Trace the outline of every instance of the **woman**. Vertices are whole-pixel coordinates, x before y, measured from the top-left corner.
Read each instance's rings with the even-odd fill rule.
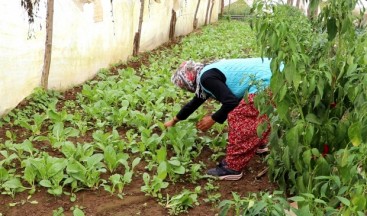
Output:
[[[258,147],[266,143],[270,128],[260,137],[257,136],[257,126],[261,123],[267,120],[267,116],[259,116],[259,111],[255,108],[253,100],[254,96],[257,91],[265,88],[269,85],[271,76],[270,63],[270,59],[254,58],[249,58],[245,59],[235,59],[221,60],[207,65],[190,61],[183,62],[178,69],[172,76],[171,81],[180,88],[187,90],[196,94],[191,101],[186,104],[173,119],[165,123],[165,127],[172,127],[178,122],[186,119],[211,96],[222,104],[221,108],[211,115],[206,116],[197,123],[197,128],[202,131],[207,131],[213,124],[218,123],[223,124],[228,117],[229,133],[225,159],[216,167],[208,170],[207,174],[217,177],[222,180],[239,180],[242,176],[242,170],[254,155]],[[243,100],[243,96],[248,92],[248,100]]]

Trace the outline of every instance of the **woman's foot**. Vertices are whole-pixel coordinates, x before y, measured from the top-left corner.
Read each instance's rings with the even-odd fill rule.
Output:
[[[262,145],[258,147],[256,151],[256,154],[262,154],[270,152],[269,151],[268,147],[266,146],[268,145]]]
[[[233,170],[229,168],[228,167],[225,161],[221,162],[220,162],[218,166],[214,168],[208,170],[207,173],[209,175],[216,177],[220,180],[238,180],[242,178],[243,173],[240,171]]]

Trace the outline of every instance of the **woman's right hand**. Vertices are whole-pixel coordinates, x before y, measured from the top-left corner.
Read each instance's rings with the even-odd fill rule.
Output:
[[[169,121],[165,123],[164,124],[164,125],[166,128],[173,127],[179,120],[175,117]]]

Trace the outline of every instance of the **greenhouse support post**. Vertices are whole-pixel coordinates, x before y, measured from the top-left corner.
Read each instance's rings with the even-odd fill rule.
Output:
[[[210,4],[211,0],[208,0],[208,3],[206,12],[205,21],[205,25],[209,24],[208,23],[208,17],[210,8]]]
[[[136,32],[134,39],[133,56],[137,56],[139,52],[140,45],[141,33],[143,20],[144,14],[145,0],[140,0],[141,4],[139,20],[138,32]]]
[[[224,0],[221,0],[221,6],[220,15],[223,16],[224,10]]]
[[[52,49],[52,44],[53,28],[53,24],[54,4],[54,0],[48,0],[47,3],[47,8],[46,29],[46,38],[45,47],[44,62],[41,80],[41,85],[44,89],[48,90],[48,82],[50,67],[51,63]]]
[[[198,22],[197,15],[201,0],[198,0],[198,1],[194,17],[193,26],[194,29],[198,28],[197,27]]]
[[[210,9],[209,18],[209,25],[211,22],[212,13],[215,2],[215,0],[212,0],[212,4]]]
[[[300,0],[297,0],[296,5],[297,8],[301,7],[300,6]]]
[[[173,40],[174,39],[176,26],[177,18],[175,10],[172,9],[172,13],[170,25],[169,36],[169,40]]]

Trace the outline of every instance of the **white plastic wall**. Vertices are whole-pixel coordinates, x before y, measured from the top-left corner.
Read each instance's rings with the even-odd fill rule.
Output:
[[[8,111],[12,108],[25,97],[30,94],[35,87],[39,86],[41,78],[44,54],[45,40],[45,33],[44,28],[40,29],[39,26],[41,24],[40,20],[45,17],[45,10],[40,10],[38,14],[39,19],[36,19],[34,25],[29,26],[27,14],[21,6],[20,1],[9,1],[1,0],[0,5],[0,60],[0,114]],[[44,5],[44,1],[41,1],[40,5]]]
[[[111,5],[111,0],[55,0],[53,31],[52,53],[48,87],[52,89],[63,90],[82,83],[91,78],[97,73],[99,69],[107,67],[111,64],[125,61],[132,55],[134,36],[138,30],[140,10],[140,0],[113,0]],[[21,0],[0,0],[0,104],[0,116],[13,108],[36,88],[40,85],[44,60],[46,33],[46,14],[47,0],[40,0],[40,4],[35,21],[30,27],[27,14],[21,4]],[[185,35],[193,31],[193,22],[198,0],[145,0],[145,4],[140,47],[140,51],[147,51],[155,48],[169,40],[169,33],[172,10],[176,10],[177,18],[175,36]],[[221,0],[202,0],[197,14],[198,26],[202,26],[205,21],[208,1],[214,2],[211,22],[217,21]]]

